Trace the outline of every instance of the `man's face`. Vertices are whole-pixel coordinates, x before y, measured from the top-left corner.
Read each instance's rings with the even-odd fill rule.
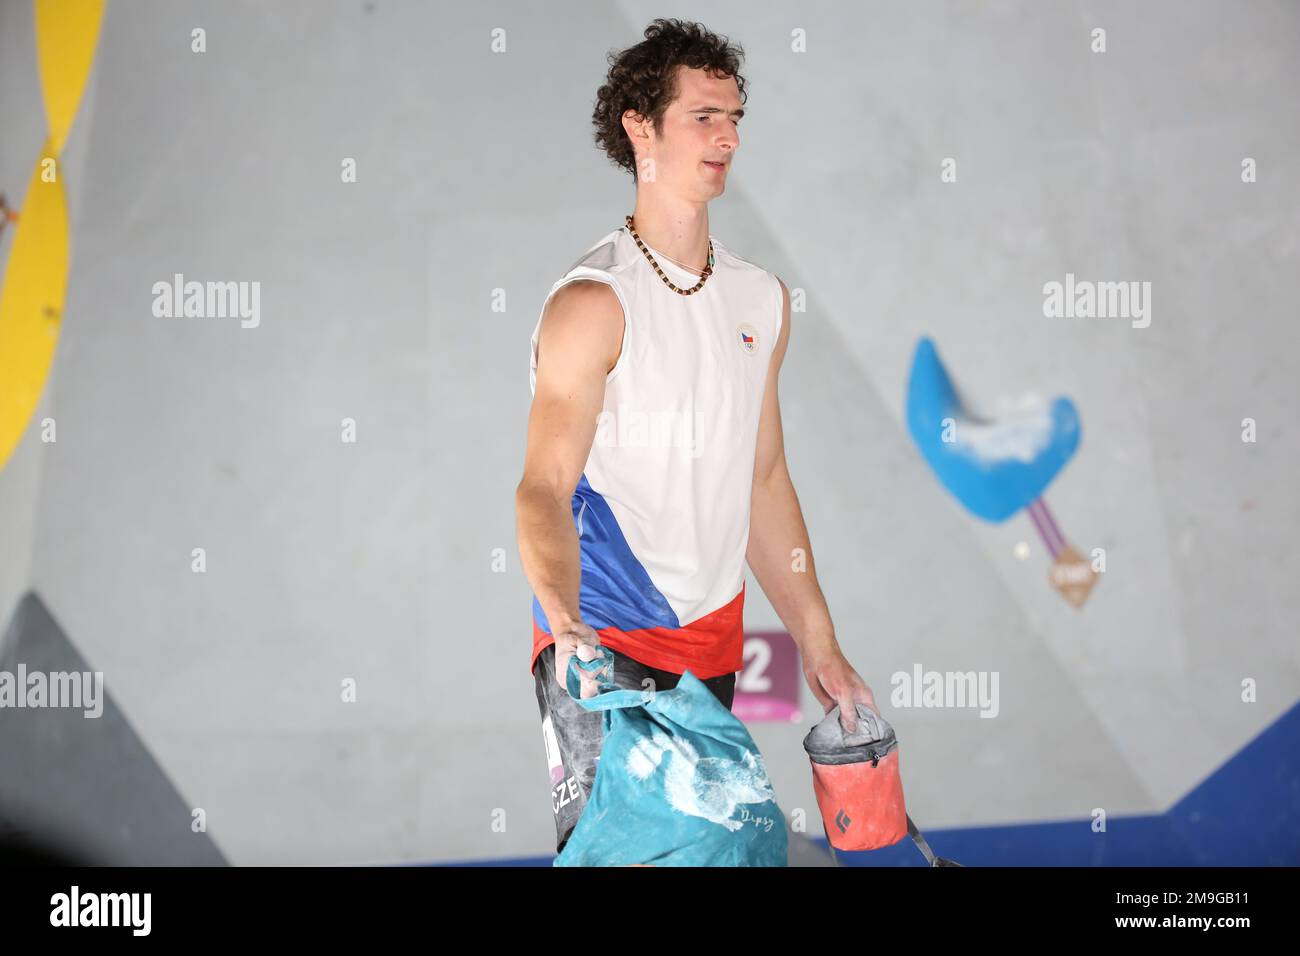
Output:
[[[743,113],[739,91],[734,77],[716,78],[702,69],[678,67],[677,80],[678,94],[664,114],[662,134],[657,134],[649,122],[644,127],[649,139],[638,141],[638,179],[642,180],[648,173],[646,158],[653,159],[652,170],[656,182],[685,197],[705,202],[723,193],[727,175],[739,145],[738,124]]]

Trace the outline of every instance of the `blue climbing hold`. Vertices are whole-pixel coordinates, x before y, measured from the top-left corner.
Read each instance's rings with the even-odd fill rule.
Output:
[[[1066,396],[998,421],[979,420],[966,411],[930,338],[922,337],[916,347],[908,385],[906,411],[909,433],[939,481],[974,515],[991,522],[1001,522],[1038,499],[1077,450],[1081,437],[1081,424],[1074,403]]]

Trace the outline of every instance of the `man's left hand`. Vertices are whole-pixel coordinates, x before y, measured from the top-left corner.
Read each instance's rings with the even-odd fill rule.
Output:
[[[812,692],[828,714],[838,703],[840,710],[840,722],[846,733],[854,733],[857,729],[857,714],[855,704],[862,703],[878,714],[872,690],[853,668],[837,648],[803,658],[804,676]]]

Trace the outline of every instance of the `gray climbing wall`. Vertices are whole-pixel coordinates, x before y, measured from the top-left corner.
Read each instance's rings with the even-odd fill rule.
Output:
[[[83,862],[128,865],[210,865],[225,862],[202,827],[193,825],[193,818],[173,784],[95,676],[96,668],[80,656],[37,595],[28,594],[20,603],[1,646],[0,670],[15,675],[26,673],[78,675],[76,706],[8,710],[0,723],[0,747],[4,773],[0,777],[0,839],[23,841],[53,848]]]

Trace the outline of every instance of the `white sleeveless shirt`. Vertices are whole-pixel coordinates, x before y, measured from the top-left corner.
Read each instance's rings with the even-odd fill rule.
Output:
[[[620,356],[608,376],[594,441],[572,501],[581,558],[580,609],[583,621],[600,633],[602,642],[648,665],[679,674],[688,668],[700,680],[739,670],[742,664],[744,573],[757,436],[766,379],[782,320],[782,293],[775,275],[732,253],[713,236],[714,271],[701,290],[686,297],[669,289],[624,226],[599,239],[552,287],[546,301],[565,283],[586,278],[610,284],[622,307],[624,327]],[[700,278],[647,245],[663,272],[681,289],[693,288]],[[539,603],[534,599],[533,660],[553,638]],[[530,386],[535,393],[541,316],[531,337]]]

